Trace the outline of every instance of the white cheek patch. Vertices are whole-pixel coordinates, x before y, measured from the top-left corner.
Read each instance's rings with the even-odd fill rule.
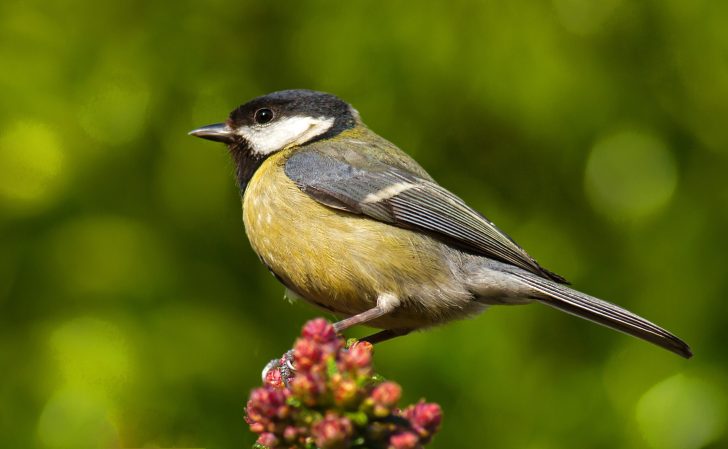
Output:
[[[328,131],[334,125],[334,118],[295,116],[277,120],[268,125],[238,128],[236,132],[249,142],[254,152],[263,155],[267,155],[282,149],[288,146],[302,144]]]

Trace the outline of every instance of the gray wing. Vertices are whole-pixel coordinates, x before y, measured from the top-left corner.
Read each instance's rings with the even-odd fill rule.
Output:
[[[565,284],[565,279],[543,268],[509,237],[485,217],[465,204],[462,200],[436,183],[401,168],[392,166],[358,152],[325,153],[316,149],[302,149],[290,156],[285,165],[285,173],[301,190],[317,201],[327,206],[352,213],[365,215],[379,221],[405,228],[428,232],[440,239],[471,252],[512,264],[538,275]]]

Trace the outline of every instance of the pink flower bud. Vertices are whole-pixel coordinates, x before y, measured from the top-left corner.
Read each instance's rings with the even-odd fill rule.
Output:
[[[327,343],[337,341],[337,336],[335,331],[333,325],[323,318],[317,318],[307,322],[302,329],[302,338],[319,343]]]
[[[247,419],[252,429],[252,424],[259,423],[265,425],[275,419],[285,418],[289,410],[287,403],[288,392],[284,390],[278,390],[271,387],[263,387],[252,390],[251,395],[246,407]]]
[[[312,426],[311,432],[317,446],[322,449],[341,449],[346,447],[353,430],[350,420],[344,417],[340,417],[333,413],[328,413],[325,418],[319,421]]]
[[[375,404],[383,407],[390,408],[395,407],[401,396],[401,388],[396,382],[386,381],[377,386],[372,392],[371,396]]]
[[[335,383],[334,394],[334,401],[337,405],[346,407],[355,404],[359,391],[357,384],[352,380],[341,380]]]
[[[309,373],[298,373],[294,379],[290,383],[290,389],[294,396],[302,400],[305,404],[310,406],[315,405],[318,397],[326,388],[325,384],[319,377]]]
[[[251,431],[259,434],[265,431],[266,426],[262,423],[258,422],[253,422],[246,418],[246,421],[249,425]]]
[[[300,372],[307,372],[317,365],[321,364],[323,357],[322,346],[318,343],[300,337],[295,343],[293,357],[296,370]]]
[[[415,433],[408,431],[400,433],[391,436],[389,442],[389,449],[414,449],[418,447],[419,437]]]
[[[369,342],[357,342],[345,351],[342,350],[340,368],[344,371],[351,371],[364,375],[368,374],[371,368],[373,347]]]
[[[268,448],[272,448],[278,445],[278,438],[272,433],[267,432],[261,434],[257,440],[257,443]]]
[[[283,438],[288,442],[294,442],[297,438],[299,435],[299,430],[295,427],[291,425],[288,425],[284,430],[283,434]]]
[[[426,403],[422,401],[406,409],[404,415],[410,422],[412,427],[420,436],[426,443],[432,435],[438,431],[442,420],[442,412],[440,406],[434,403]]]
[[[265,384],[276,389],[284,389],[285,385],[279,368],[272,368],[266,373]]]

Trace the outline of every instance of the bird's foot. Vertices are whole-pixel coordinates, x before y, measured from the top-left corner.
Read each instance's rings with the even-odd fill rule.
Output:
[[[296,370],[293,364],[293,350],[289,350],[280,358],[271,360],[264,368],[262,372],[262,379],[265,384],[275,384],[282,382],[285,387],[288,387],[290,381],[295,375]],[[277,375],[275,371],[273,371],[277,369]]]

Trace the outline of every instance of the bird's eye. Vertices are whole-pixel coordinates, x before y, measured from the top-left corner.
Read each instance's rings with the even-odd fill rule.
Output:
[[[274,115],[272,110],[267,108],[263,108],[256,111],[254,117],[256,124],[264,124],[269,122],[273,119]]]

